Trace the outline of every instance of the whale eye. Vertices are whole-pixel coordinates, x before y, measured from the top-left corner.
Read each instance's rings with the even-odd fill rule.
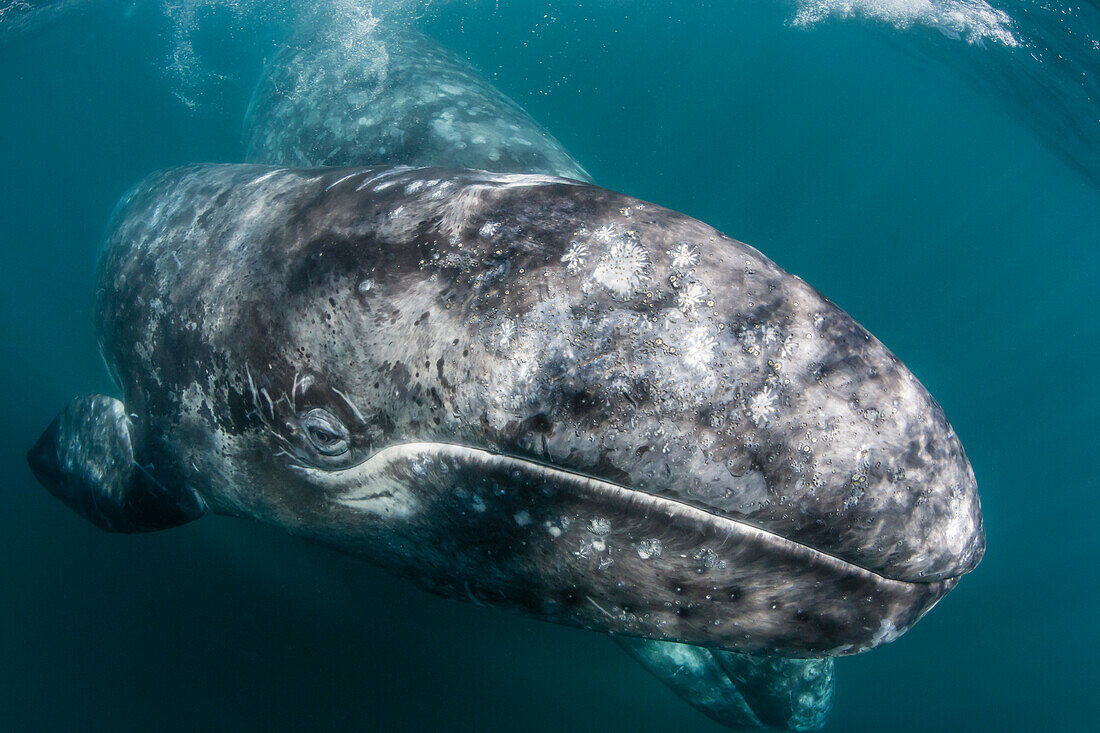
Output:
[[[329,412],[321,408],[313,408],[302,419],[302,426],[313,447],[322,454],[328,456],[336,456],[347,452],[350,446],[348,430],[341,421]]]

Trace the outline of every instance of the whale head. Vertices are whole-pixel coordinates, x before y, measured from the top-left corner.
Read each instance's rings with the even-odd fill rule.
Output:
[[[134,462],[177,502],[262,521],[382,565],[435,592],[591,629],[746,652],[816,657],[860,652],[899,636],[977,564],[985,547],[974,473],[939,404],[886,348],[822,295],[754,250],[685,215],[599,188],[553,177],[429,169],[292,170],[217,165],[159,173],[131,194],[116,224],[101,267],[100,333],[105,357],[123,387]],[[33,462],[42,481],[55,487],[77,460],[39,443]],[[107,498],[127,511],[117,480]]]

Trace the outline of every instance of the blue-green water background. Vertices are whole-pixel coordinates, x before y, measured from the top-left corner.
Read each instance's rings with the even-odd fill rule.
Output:
[[[781,2],[566,1],[455,2],[401,9],[444,44],[465,55],[558,137],[602,185],[689,213],[752,245],[819,288],[885,342],[939,399],[967,449],[979,481],[989,542],[984,563],[913,630],[886,648],[840,662],[831,731],[1079,731],[1095,726],[1099,604],[1098,482],[1100,207],[1095,66],[1096,4],[1044,31],[1039,4],[1005,5],[1020,37],[1064,38],[1064,48],[1016,48],[855,17],[794,27],[791,7]],[[207,2],[182,15],[150,4],[92,3],[0,34],[0,557],[0,730],[420,730],[611,731],[717,730],[602,637],[426,595],[364,565],[250,523],[212,517],[172,531],[142,536],[108,536],[76,516],[34,484],[22,454],[72,395],[112,389],[98,357],[91,322],[94,260],[112,207],[124,190],[155,169],[182,163],[241,159],[240,120],[262,61],[288,32],[289,8],[229,10]]]

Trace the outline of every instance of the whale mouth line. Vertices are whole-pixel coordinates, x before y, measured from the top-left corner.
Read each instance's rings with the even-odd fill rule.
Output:
[[[392,445],[379,449],[362,462],[336,471],[307,467],[299,468],[313,480],[334,490],[332,500],[350,508],[370,510],[370,505],[379,500],[395,500],[399,492],[395,489],[394,468],[401,464],[413,464],[417,461],[445,459],[455,460],[468,466],[483,466],[487,468],[518,470],[541,478],[555,480],[620,504],[634,504],[644,511],[654,511],[673,517],[706,524],[803,558],[807,561],[829,565],[843,572],[868,575],[882,583],[904,586],[934,585],[951,582],[954,577],[925,581],[896,579],[773,531],[672,498],[652,493],[532,459],[455,443],[439,442],[410,442]],[[381,491],[379,482],[389,486]],[[407,510],[409,502],[401,502]],[[384,513],[393,515],[388,508]]]

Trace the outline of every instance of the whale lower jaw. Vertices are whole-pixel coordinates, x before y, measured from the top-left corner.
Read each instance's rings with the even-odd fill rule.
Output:
[[[957,583],[957,578],[921,583],[892,579],[776,533],[678,501],[531,460],[452,443],[412,442],[382,448],[362,463],[336,472],[301,466],[301,476],[324,492],[336,532],[302,530],[322,542],[391,565],[432,591],[526,611],[549,620],[600,630],[751,652],[806,656],[828,656],[861,652],[900,636]]]

